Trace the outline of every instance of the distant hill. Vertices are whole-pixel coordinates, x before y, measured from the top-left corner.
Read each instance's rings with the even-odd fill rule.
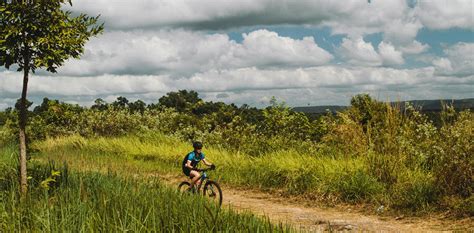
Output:
[[[474,98],[469,98],[470,99],[447,100],[449,99],[427,100],[415,100],[396,102],[391,102],[392,105],[400,104],[401,106],[405,106],[405,103],[410,103],[414,106],[419,109],[423,112],[437,112],[442,110],[442,103],[452,104],[456,110],[462,110],[469,109],[474,110]],[[317,114],[315,115],[323,114],[329,111],[334,113],[338,111],[341,111],[348,108],[348,106],[326,105],[328,106],[317,106],[297,107],[293,108],[293,111],[306,113],[309,114]]]

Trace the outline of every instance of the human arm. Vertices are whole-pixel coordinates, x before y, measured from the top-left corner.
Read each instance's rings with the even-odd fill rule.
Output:
[[[214,170],[215,169],[215,165],[214,164],[209,162],[210,161],[205,161],[207,160],[203,159],[203,163],[211,168],[211,170]]]
[[[207,166],[212,166],[213,164],[206,160],[207,159],[202,159],[203,163]]]
[[[185,163],[185,167],[190,169],[193,170],[194,168],[191,164],[191,160],[187,160],[186,165]]]

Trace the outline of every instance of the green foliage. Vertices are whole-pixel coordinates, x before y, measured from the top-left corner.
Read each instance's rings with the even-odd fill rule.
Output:
[[[0,147],[2,147],[6,144],[14,140],[14,135],[13,133],[9,127],[1,126],[0,127]]]
[[[159,99],[159,102],[160,106],[170,108],[174,108],[179,112],[189,111],[191,108],[191,106],[201,101],[203,101],[198,97],[198,93],[194,91],[181,90],[177,92],[171,92],[164,96]]]
[[[402,209],[406,209],[414,211],[425,211],[430,210],[439,198],[439,189],[436,185],[434,181],[434,177],[429,173],[424,172],[421,170],[417,170],[413,171],[405,170],[400,173],[398,182],[392,187],[392,195],[393,205],[398,208]]]
[[[152,179],[139,180],[131,178],[120,177],[112,173],[104,175],[97,173],[70,173],[66,166],[56,167],[53,163],[48,166],[36,164],[30,164],[29,170],[31,175],[30,184],[30,194],[24,202],[20,202],[17,192],[18,183],[14,182],[16,174],[0,169],[0,226],[3,231],[53,232],[88,231],[112,232],[119,231],[144,232],[162,232],[166,231],[187,232],[219,232],[223,231],[236,232],[250,231],[255,232],[293,232],[291,228],[282,224],[277,226],[272,224],[267,220],[245,213],[238,214],[230,210],[220,210],[200,196],[196,195],[181,195],[174,190],[165,187],[156,180]],[[56,177],[54,182],[48,182],[47,190],[43,187],[46,181],[52,177]]]
[[[77,132],[81,129],[79,123],[81,120],[80,116],[84,110],[80,106],[71,104],[61,103],[57,100],[50,100],[44,97],[42,104],[36,107],[33,112],[35,113],[30,119],[30,123],[27,130],[31,132],[29,135],[31,140],[42,139],[49,135],[68,135]]]
[[[78,58],[83,52],[83,47],[86,41],[92,36],[99,34],[103,29],[103,25],[95,26],[99,17],[89,17],[83,14],[73,17],[70,12],[61,10],[61,5],[68,2],[64,0],[57,0],[51,1],[0,1],[0,66],[5,66],[8,70],[13,63],[18,65],[20,71],[26,68],[34,72],[38,68],[44,68],[48,71],[55,72],[58,67],[62,65],[64,61],[70,58]]]
[[[438,127],[425,115],[411,105],[401,106],[379,102],[366,95],[353,97],[351,108],[334,115],[330,113],[312,121],[302,114],[293,112],[284,104],[274,100],[271,106],[261,110],[244,106],[238,108],[233,105],[196,100],[194,104],[188,102],[183,113],[172,108],[148,106],[143,112],[123,98],[116,100],[125,104],[115,106],[98,99],[95,105],[89,109],[47,99],[30,113],[33,120],[28,132],[32,140],[71,135],[82,135],[79,140],[75,140],[71,150],[62,154],[69,154],[86,149],[91,154],[119,155],[124,153],[129,158],[146,161],[160,161],[175,167],[189,148],[189,141],[200,140],[204,142],[206,149],[214,148],[211,154],[219,154],[221,158],[216,161],[223,168],[221,178],[230,183],[268,188],[279,188],[290,194],[312,195],[332,201],[383,203],[394,208],[422,211],[444,207],[463,213],[470,210],[456,207],[473,196],[473,160],[474,119],[470,111],[458,112],[448,106],[440,113],[442,125]],[[15,109],[4,113],[5,124],[0,130],[0,136],[5,138],[17,133],[13,130],[17,124]],[[90,141],[89,136],[101,143],[96,145]],[[111,137],[98,140],[97,136]]]
[[[444,121],[444,124],[440,131],[440,138],[442,138],[436,148],[437,152],[436,156],[437,162],[436,168],[434,171],[437,179],[437,183],[443,192],[449,195],[458,195],[465,198],[473,197],[474,193],[474,114],[469,111],[465,111],[455,115],[457,120]]]
[[[373,177],[365,171],[361,170],[357,170],[351,173],[347,172],[342,174],[338,183],[337,189],[341,194],[342,198],[346,201],[352,202],[356,202],[362,200],[366,200],[375,199],[376,196],[384,191],[381,183],[380,183]]]
[[[124,109],[128,106],[129,102],[130,101],[126,98],[122,96],[119,96],[116,101],[115,100],[112,104],[113,107],[120,109]]]

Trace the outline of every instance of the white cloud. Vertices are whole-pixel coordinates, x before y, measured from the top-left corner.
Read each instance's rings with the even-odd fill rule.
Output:
[[[390,43],[386,43],[382,41],[378,46],[379,53],[383,61],[383,64],[390,65],[400,65],[404,63],[404,60],[401,52],[395,49],[393,45]]]
[[[313,37],[306,37],[301,40],[295,40],[288,37],[280,37],[277,33],[264,30],[258,30],[247,34],[242,35],[244,39],[242,44],[235,52],[237,57],[246,64],[244,66],[263,66],[276,65],[280,67],[283,66],[308,66],[321,65],[327,63],[332,59],[332,55],[318,46],[315,42]]]
[[[179,30],[163,30],[158,32],[128,31],[129,32],[118,31],[108,32],[98,38],[94,39],[86,45],[86,51],[81,60],[71,60],[60,70],[60,74],[77,75],[88,75],[108,73],[119,74],[169,74],[181,76],[213,69],[224,69],[256,66],[257,67],[306,67],[326,64],[332,59],[332,55],[317,45],[312,37],[306,37],[300,40],[280,36],[276,33],[266,30],[258,30],[243,35],[244,39],[242,43],[237,43],[224,34],[203,34],[205,33]]]
[[[360,66],[393,66],[400,65],[404,64],[404,61],[402,52],[398,50],[389,42],[382,41],[378,46],[378,50],[377,52],[370,42],[365,42],[361,36],[356,38],[344,38],[340,46],[337,50],[339,55],[350,64]]]
[[[445,57],[436,57],[431,53],[425,53],[430,46],[415,40],[419,30],[424,27],[437,30],[456,27],[473,31],[473,1],[440,1],[419,0],[413,9],[405,0],[339,1],[317,0],[244,0],[240,1],[214,0],[191,1],[187,0],[140,0],[98,1],[76,0],[72,9],[77,12],[83,12],[93,15],[101,14],[106,23],[107,32],[86,44],[86,52],[81,60],[70,60],[55,76],[47,76],[40,72],[41,78],[32,77],[30,95],[38,98],[47,95],[55,96],[83,103],[90,98],[102,97],[112,101],[119,95],[155,100],[168,91],[183,89],[196,89],[211,99],[219,96],[227,101],[239,103],[256,103],[267,100],[273,93],[292,103],[304,103],[310,101],[345,102],[353,94],[363,91],[377,91],[394,94],[398,92],[411,98],[472,97],[473,82],[473,43],[460,43],[444,48]],[[256,30],[243,35],[243,42],[232,41],[225,32],[211,30],[230,29],[244,26],[283,25],[287,24],[313,27],[330,26],[331,33],[345,35],[341,45],[335,49],[339,57],[344,61],[340,67],[330,65],[334,56],[321,48],[312,37],[297,39],[282,36],[267,30]],[[0,70],[0,107],[5,105],[6,101],[16,99],[21,89],[21,77],[16,73]],[[393,69],[403,65],[406,54],[419,54],[413,58],[434,66],[416,69]],[[364,41],[364,37],[373,33],[380,34],[383,41],[377,45]]]
[[[452,65],[450,60],[446,58],[438,58],[432,61],[433,65],[437,68],[437,70],[442,72],[440,73],[449,73],[453,71]]]
[[[323,20],[333,18],[334,14],[341,15],[347,15],[354,10],[368,6],[367,2],[361,1],[342,2],[338,1],[316,0],[301,0],[297,1],[277,0],[243,0],[239,1],[205,0],[196,1],[182,0],[159,0],[153,1],[145,0],[111,1],[101,0],[92,1],[84,0],[76,0],[71,10],[96,15],[101,14],[103,18],[111,28],[128,29],[158,27],[191,27],[199,29],[210,29],[229,28],[241,26],[285,24],[318,24]]]
[[[344,38],[342,42],[341,46],[338,50],[339,54],[346,60],[351,64],[355,65],[368,66],[378,66],[382,64],[381,59],[379,55],[375,50],[371,43],[364,41],[362,37],[357,38],[353,39]]]
[[[318,0],[300,0],[296,1],[280,0],[243,0],[239,1],[205,0],[198,1],[180,0],[123,0],[110,2],[105,0],[90,1],[86,0],[76,0],[70,9],[77,12],[83,12],[93,15],[101,15],[108,29],[117,30],[134,30],[138,29],[153,30],[168,28],[190,28],[200,30],[229,29],[245,26],[268,25],[296,25],[329,26],[334,34],[342,34],[355,37],[376,33],[383,33],[384,40],[390,42],[396,47],[403,47],[410,46],[421,28],[426,27],[433,29],[445,29],[455,27],[474,30],[473,7],[473,0],[423,0],[415,1],[414,7],[410,7],[407,0],[338,1]]]
[[[436,67],[436,71],[440,74],[446,75],[469,76],[474,74],[474,43],[465,43],[461,42],[449,47],[443,50],[447,57],[438,58],[433,61],[433,65]]]
[[[446,29],[455,27],[473,30],[474,28],[474,2],[471,0],[439,0],[435,1],[421,0],[418,4],[415,9],[416,14],[424,25],[432,29]]]
[[[386,22],[380,26],[385,27],[381,30],[384,32],[384,36],[385,40],[388,40],[394,43],[403,45],[411,43],[417,35],[418,31],[424,26],[416,18],[408,16],[401,16],[408,18],[392,19],[394,21]]]
[[[47,95],[58,96],[89,96],[108,95],[124,93],[130,94],[156,92],[170,90],[167,85],[169,78],[166,76],[151,76],[145,75],[135,76],[127,75],[121,76],[104,74],[106,75],[83,77],[51,76],[40,76],[32,75],[29,81],[29,87],[28,94],[35,96]],[[2,73],[2,77],[0,80],[0,97],[5,96],[19,96],[22,88],[22,77],[20,73],[7,71]]]
[[[414,41],[402,47],[400,47],[400,49],[403,53],[410,54],[419,54],[424,52],[428,50],[430,47],[429,45],[420,43],[419,41],[414,40]]]
[[[474,84],[474,75],[467,76],[460,78],[453,76],[437,75],[433,67],[414,69],[399,69],[379,67],[353,67],[319,66],[321,67],[276,69],[259,69],[255,67],[223,70],[212,70],[192,75],[187,78],[174,78],[169,76],[151,75],[103,75],[90,77],[34,76],[30,79],[29,98],[38,100],[45,96],[83,103],[90,102],[99,97],[112,101],[119,95],[127,96],[131,99],[140,99],[150,102],[156,102],[159,97],[167,92],[182,89],[192,89],[197,91],[208,100],[216,100],[218,93],[230,96],[223,100],[229,103],[261,105],[260,100],[265,97],[278,96],[294,106],[309,103],[324,103],[339,104],[347,102],[351,95],[363,92],[370,92],[382,97],[396,97],[425,99],[442,98],[463,98],[472,97],[472,88]],[[0,103],[5,103],[5,99],[9,98],[13,99],[19,97],[21,88],[21,74],[16,72],[2,72],[0,82]]]
[[[406,0],[398,0],[382,1],[378,0],[368,1],[346,1],[304,0],[293,1],[283,0],[251,0],[233,1],[211,0],[192,1],[184,0],[158,0],[154,1],[144,0],[124,0],[111,2],[104,0],[91,1],[83,0],[77,0],[71,9],[78,12],[83,12],[93,15],[101,14],[108,28],[117,29],[124,29],[177,28],[212,29],[226,29],[244,26],[294,24],[298,25],[303,24],[316,26],[329,25],[335,34],[347,34],[351,36],[357,36],[380,32],[385,32],[395,39],[407,40],[415,37],[418,30],[422,26],[414,16],[412,8],[408,7]]]

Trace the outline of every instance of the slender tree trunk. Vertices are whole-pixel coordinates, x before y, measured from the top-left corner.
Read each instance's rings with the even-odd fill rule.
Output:
[[[26,166],[27,162],[26,143],[26,130],[27,116],[26,101],[29,71],[29,61],[28,56],[25,56],[24,63],[24,67],[23,69],[24,73],[23,82],[23,86],[20,105],[19,124],[20,132],[19,130],[20,148],[20,156],[19,160],[20,164],[20,190],[23,198],[27,193],[27,170]]]

